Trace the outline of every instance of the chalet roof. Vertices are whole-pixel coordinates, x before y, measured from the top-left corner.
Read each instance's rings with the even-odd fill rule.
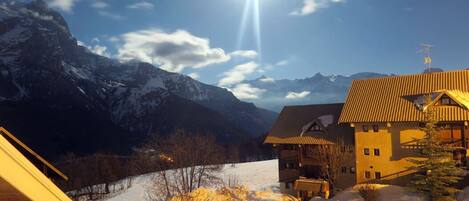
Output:
[[[18,201],[35,200],[62,201],[70,201],[71,199],[64,193],[48,178],[36,167],[7,139],[5,135],[0,135],[0,164],[3,166],[0,169],[0,200],[14,200]]]
[[[68,177],[63,173],[38,154],[35,152],[25,144],[18,139],[11,133],[9,131],[2,127],[0,127],[0,136],[5,136],[7,140],[8,139],[16,144],[30,154],[41,163],[50,170],[54,173],[60,177],[65,180],[68,180]]]
[[[337,104],[302,105],[298,106],[286,106],[284,107],[265,140],[264,143],[275,144],[330,144],[337,141],[339,139],[344,140],[345,143],[353,143],[353,129],[346,125],[338,125],[338,119],[343,106],[342,102]],[[307,129],[313,124],[311,123],[320,123],[320,127],[325,130],[320,131],[312,131]]]
[[[415,100],[421,96],[435,94],[440,95],[444,93],[461,105],[457,106],[440,106],[436,108],[436,113],[440,121],[465,121],[469,120],[469,111],[466,106],[469,106],[469,70],[462,70],[458,71],[454,71],[423,74],[419,74],[358,80],[353,81],[339,120],[340,123],[377,122],[418,122],[424,120],[423,110],[415,104]]]

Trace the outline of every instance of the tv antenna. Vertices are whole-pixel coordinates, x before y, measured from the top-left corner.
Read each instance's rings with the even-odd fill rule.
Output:
[[[424,55],[424,63],[426,66],[426,70],[429,71],[431,70],[432,59],[431,58],[431,50],[434,46],[434,45],[422,43],[421,45],[420,43],[421,49],[416,53],[423,53]]]

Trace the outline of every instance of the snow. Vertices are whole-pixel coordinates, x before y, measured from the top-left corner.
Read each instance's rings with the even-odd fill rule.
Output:
[[[77,88],[82,94],[86,95],[85,91],[80,87],[77,87]]]
[[[278,160],[269,160],[264,161],[240,163],[233,165],[229,164],[225,165],[222,171],[218,176],[225,181],[235,176],[242,187],[224,189],[202,188],[189,195],[197,200],[239,200],[237,199],[228,199],[235,194],[236,197],[245,198],[240,200],[284,201],[289,200],[295,200],[289,196],[285,196],[279,193],[278,172]],[[152,174],[146,174],[132,178],[132,187],[100,201],[146,201],[146,186],[151,183]],[[377,189],[379,201],[423,201],[424,199],[416,194],[408,191],[405,187],[391,185],[377,184],[367,184]],[[339,193],[332,199],[313,198],[312,201],[363,201],[358,191],[362,184],[349,188]],[[458,201],[469,201],[469,187],[466,187],[462,192],[457,195]],[[172,199],[176,201],[179,199]]]
[[[377,190],[378,198],[379,201],[424,201],[424,199],[414,193],[409,192],[406,188],[398,186],[391,185],[375,184],[364,184],[369,185],[373,187]],[[328,199],[314,198],[313,201],[363,201],[363,198],[359,195],[358,189],[363,185],[357,185],[347,189],[342,192],[338,193],[334,198]]]
[[[330,114],[328,115],[324,115],[317,118],[320,120],[321,120],[321,124],[325,127],[326,127],[331,124],[333,123],[334,116]]]
[[[269,192],[270,188],[274,192],[278,192],[279,187],[278,178],[278,160],[267,160],[269,161],[264,161],[244,163],[235,164],[235,167],[229,164],[225,165],[219,177],[226,180],[233,176],[237,177],[239,184],[246,186],[250,190]],[[132,186],[128,189],[121,192],[112,197],[102,200],[105,201],[145,201],[146,199],[145,187],[151,182],[152,174],[148,174],[144,175],[138,176],[132,180]]]

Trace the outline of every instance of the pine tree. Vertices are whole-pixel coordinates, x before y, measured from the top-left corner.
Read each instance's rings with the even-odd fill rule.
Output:
[[[453,152],[455,148],[444,144],[437,136],[438,129],[437,126],[438,121],[437,120],[435,111],[433,107],[430,106],[424,111],[425,115],[425,125],[422,129],[425,133],[425,137],[418,142],[422,147],[422,154],[423,160],[409,160],[417,166],[417,172],[411,182],[412,189],[425,194],[431,201],[457,201],[454,197],[455,193],[460,191],[453,185],[462,179],[463,171],[457,164],[455,160],[453,160]]]

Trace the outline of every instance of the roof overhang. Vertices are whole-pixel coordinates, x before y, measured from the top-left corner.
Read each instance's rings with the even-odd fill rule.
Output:
[[[7,140],[4,136],[0,135],[0,162],[1,166],[0,171],[0,178],[7,187],[5,188],[14,189],[17,197],[23,195],[30,200],[66,201],[71,201],[71,199],[64,193],[48,178],[39,170],[19,151]]]

